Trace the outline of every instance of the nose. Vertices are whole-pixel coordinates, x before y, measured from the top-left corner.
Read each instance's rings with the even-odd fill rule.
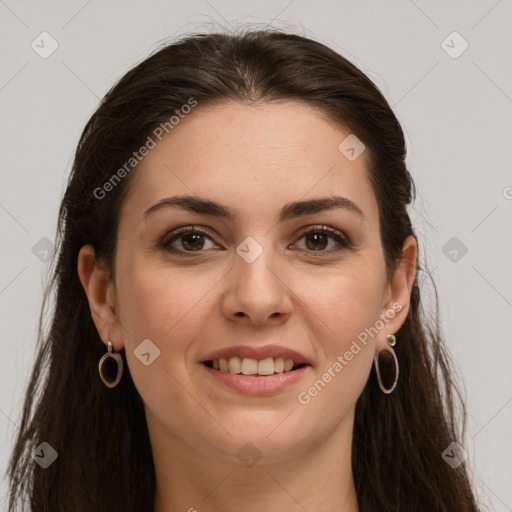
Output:
[[[286,281],[285,273],[280,268],[276,257],[270,254],[270,250],[265,249],[254,261],[249,262],[237,255],[234,264],[234,268],[225,276],[228,283],[222,306],[225,316],[232,321],[257,325],[264,325],[270,322],[274,326],[283,322],[289,317],[292,305],[290,288]]]

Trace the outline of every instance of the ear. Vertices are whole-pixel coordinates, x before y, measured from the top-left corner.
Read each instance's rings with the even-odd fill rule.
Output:
[[[106,269],[96,258],[94,249],[91,244],[81,247],[78,258],[78,272],[80,280],[88,299],[91,315],[99,335],[106,345],[109,338],[112,343],[115,351],[120,351],[123,347],[121,328],[116,313],[115,302],[116,304],[115,287],[109,272]]]
[[[411,235],[404,240],[402,251],[402,260],[395,271],[386,288],[384,295],[385,298],[380,317],[384,320],[385,326],[376,337],[377,350],[382,350],[388,346],[386,339],[387,335],[396,333],[404,323],[410,308],[410,297],[413,284],[416,277],[417,261],[417,253],[418,251],[416,239]]]

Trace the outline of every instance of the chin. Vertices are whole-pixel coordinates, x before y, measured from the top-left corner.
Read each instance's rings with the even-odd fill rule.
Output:
[[[288,415],[281,410],[276,412],[272,411],[248,412],[233,416],[229,419],[223,418],[222,425],[231,435],[222,429],[215,429],[217,434],[214,438],[210,437],[209,441],[214,449],[225,457],[227,461],[247,465],[246,460],[253,461],[257,459],[259,464],[273,464],[289,458],[313,445],[319,433],[319,429],[313,425],[308,428],[298,417],[293,419],[294,413]]]

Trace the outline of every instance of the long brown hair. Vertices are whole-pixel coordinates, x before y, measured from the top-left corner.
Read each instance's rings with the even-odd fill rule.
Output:
[[[20,428],[10,464],[10,510],[28,501],[31,512],[153,511],[156,478],[142,400],[130,376],[123,351],[126,372],[117,388],[109,389],[98,378],[97,361],[106,350],[91,319],[88,303],[77,273],[77,256],[81,247],[91,243],[113,273],[119,210],[135,169],[113,185],[105,200],[98,191],[144,143],[153,130],[193,98],[201,105],[228,99],[245,102],[293,99],[308,103],[333,121],[347,127],[365,144],[369,155],[368,173],[379,207],[382,244],[389,276],[400,262],[403,240],[414,233],[406,207],[414,199],[414,184],[405,164],[406,148],[401,126],[381,92],[364,73],[336,52],[311,39],[275,30],[244,30],[231,34],[192,34],[164,46],[127,73],[106,95],[81,134],[68,186],[60,208],[57,245],[58,256],[42,309],[55,297],[50,328],[45,333],[43,313],[40,320],[38,353],[27,391]],[[391,395],[381,393],[373,371],[356,407],[352,463],[360,511],[470,512],[478,511],[465,463],[454,469],[441,456],[450,443],[463,440],[466,412],[453,378],[450,359],[442,340],[436,315],[429,319],[420,303],[421,268],[413,286],[409,315],[397,334],[396,354],[400,364],[400,383]],[[33,462],[31,452],[44,441],[58,452],[58,460],[45,470]]]

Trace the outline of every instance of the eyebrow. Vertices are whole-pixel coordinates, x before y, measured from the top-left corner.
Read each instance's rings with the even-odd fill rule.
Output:
[[[210,200],[190,195],[181,195],[164,198],[144,212],[143,217],[146,217],[158,211],[168,208],[178,208],[205,215],[227,219],[233,221],[238,215],[238,210],[230,208],[220,203]],[[354,213],[366,220],[366,217],[360,208],[352,201],[342,196],[333,196],[322,198],[292,202],[285,205],[280,212],[279,221],[282,222],[291,219],[328,210],[337,209],[343,209]]]

